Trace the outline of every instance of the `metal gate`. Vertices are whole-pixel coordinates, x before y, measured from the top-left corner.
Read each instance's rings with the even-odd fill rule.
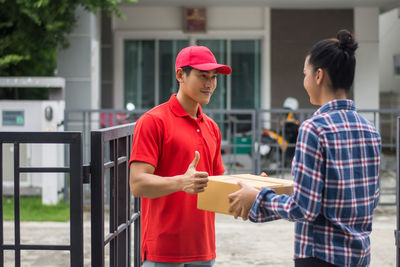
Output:
[[[87,165],[82,165],[82,132],[0,132],[0,207],[3,207],[3,143],[14,144],[14,244],[4,244],[3,209],[0,209],[0,267],[4,267],[4,251],[13,250],[15,254],[15,267],[21,267],[21,250],[39,250],[43,251],[62,250],[70,252],[70,266],[77,267],[84,267],[83,199],[83,183],[90,183],[91,187],[91,266],[104,266],[107,260],[112,267],[129,266],[139,267],[141,262],[140,253],[140,198],[131,199],[129,187],[129,164],[134,123],[91,132],[91,162]],[[69,173],[70,185],[70,244],[61,245],[51,244],[47,245],[21,244],[20,231],[20,173]],[[20,167],[20,147],[23,144],[67,144],[69,166],[57,167]],[[104,182],[108,182],[110,186],[109,207],[104,202]],[[109,232],[105,235],[105,211],[108,207],[109,215],[108,224]],[[105,246],[109,246],[109,254],[105,253]]]
[[[139,267],[141,262],[140,257],[140,198],[135,198],[131,204],[131,196],[129,188],[129,162],[134,123],[130,124],[97,130],[91,132],[91,162],[90,166],[91,174],[91,216],[92,226],[91,231],[92,235],[92,266],[100,267],[105,265],[105,247],[109,244],[109,266],[118,267],[127,267],[131,266],[132,255],[131,242],[131,227],[134,223],[134,233],[133,261],[135,267]],[[105,228],[104,221],[105,193],[110,194],[109,198],[109,233],[105,236]],[[110,185],[110,191],[105,190],[105,181]],[[134,211],[130,210],[133,205]]]
[[[82,167],[82,144],[81,133],[77,132],[59,132],[55,133],[45,132],[0,132],[0,190],[1,194],[0,203],[0,207],[3,207],[3,157],[3,143],[9,143],[14,144],[14,223],[14,244],[4,244],[3,209],[0,209],[0,267],[4,267],[4,250],[12,250],[15,254],[15,267],[21,267],[21,251],[26,250],[59,250],[70,251],[70,262],[71,266],[83,267],[84,261],[83,254],[83,215],[82,188],[83,184]],[[71,190],[70,199],[70,244],[60,245],[51,245],[21,244],[20,225],[20,173],[69,173]],[[64,144],[69,145],[69,166],[59,167],[20,167],[20,144]]]

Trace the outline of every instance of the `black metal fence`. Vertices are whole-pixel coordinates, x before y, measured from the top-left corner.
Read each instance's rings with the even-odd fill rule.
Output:
[[[140,198],[135,198],[131,204],[131,196],[129,188],[129,162],[134,124],[130,124],[97,130],[91,132],[91,162],[90,166],[91,178],[91,219],[92,223],[91,234],[92,239],[91,243],[92,247],[92,266],[100,267],[105,265],[106,256],[104,247],[109,246],[109,266],[114,267],[127,267],[132,266],[131,228],[134,224],[133,239],[134,237],[133,258],[134,267],[139,267],[141,262],[140,257]],[[109,216],[108,221],[109,227],[109,232],[105,235],[105,194],[109,200]],[[105,184],[109,184],[109,191],[105,190]]]
[[[141,262],[140,249],[140,208],[141,202],[139,198],[131,199],[129,184],[129,162],[134,124],[130,124],[103,129],[91,132],[91,164],[82,165],[82,132],[0,132],[0,190],[1,194],[0,203],[0,267],[4,267],[4,252],[10,250],[15,252],[15,267],[21,267],[21,250],[40,250],[44,251],[57,250],[70,251],[70,266],[77,267],[84,267],[84,259],[83,206],[83,183],[90,183],[91,189],[91,265],[96,267],[108,265],[112,267],[130,266],[139,267]],[[70,210],[70,244],[60,245],[53,244],[39,245],[21,243],[20,198],[20,173],[68,173],[69,177],[70,196],[69,200]],[[20,147],[22,143],[31,144],[67,144],[69,166],[59,167],[28,167],[20,166]],[[10,144],[14,144],[14,240],[13,244],[4,243],[3,210],[3,144]],[[109,201],[107,206],[104,200],[106,194]],[[106,182],[111,190],[104,190]]]
[[[81,133],[75,132],[64,132],[54,133],[44,132],[40,133],[36,132],[0,132],[0,190],[1,194],[0,203],[0,267],[4,267],[4,252],[8,250],[14,251],[15,259],[15,267],[21,267],[21,251],[28,250],[58,250],[70,252],[70,265],[76,267],[83,266],[84,262],[83,253],[83,215],[82,188],[83,184],[82,167],[82,146]],[[34,244],[25,244],[21,243],[20,218],[20,173],[69,173],[71,190],[70,199],[70,244],[61,245],[51,244],[44,245]],[[69,166],[59,167],[24,167],[20,166],[20,144],[65,144],[69,146]],[[3,144],[8,143],[14,144],[14,195],[14,244],[4,244],[3,205]]]
[[[396,167],[397,170],[396,175],[396,196],[397,214],[396,212],[397,218],[396,227],[397,227],[394,232],[395,237],[396,255],[396,267],[400,267],[400,117],[397,117],[397,149],[396,158],[397,162]]]

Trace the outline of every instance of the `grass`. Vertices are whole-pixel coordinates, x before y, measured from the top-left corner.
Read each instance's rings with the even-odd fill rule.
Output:
[[[40,196],[20,196],[20,221],[31,221],[40,222],[47,221],[64,222],[69,220],[70,216],[70,210],[69,205],[61,201],[56,205],[43,205]],[[14,220],[14,197],[10,196],[11,197],[3,197],[3,216],[4,220]]]

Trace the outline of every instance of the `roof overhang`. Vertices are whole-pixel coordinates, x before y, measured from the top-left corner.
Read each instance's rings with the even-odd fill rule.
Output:
[[[131,5],[138,5],[142,6],[147,5],[176,6],[226,6],[243,5],[247,6],[254,5],[266,6],[278,9],[346,9],[358,7],[380,7],[381,12],[400,7],[400,0],[200,0],[138,0],[138,3],[128,4]]]

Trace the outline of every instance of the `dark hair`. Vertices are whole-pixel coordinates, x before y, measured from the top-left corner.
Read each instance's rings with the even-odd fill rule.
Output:
[[[189,76],[191,72],[194,68],[190,66],[184,66],[180,68],[184,71],[184,73],[187,75],[185,76]],[[179,82],[177,79],[178,88],[179,90]]]
[[[185,67],[181,67],[181,68],[185,73],[187,76],[190,75],[191,72],[194,68],[190,66],[183,66]]]
[[[358,47],[358,44],[348,30],[340,30],[337,34],[337,38],[321,40],[314,45],[308,55],[309,57],[309,62],[314,68],[314,70],[321,68],[326,70],[331,80],[333,89],[343,88],[348,92],[353,83],[354,79],[356,61],[355,56],[355,51]]]

